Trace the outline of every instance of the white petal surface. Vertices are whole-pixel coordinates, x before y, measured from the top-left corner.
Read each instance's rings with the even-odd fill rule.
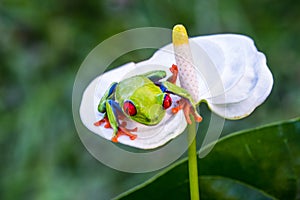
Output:
[[[217,35],[193,38],[190,40],[201,46],[206,52],[218,70],[220,76],[222,81],[223,88],[225,93],[218,95],[216,95],[213,93],[208,96],[203,97],[217,104],[231,103],[235,103],[243,100],[247,98],[249,94],[254,87],[257,81],[257,70],[255,67],[255,63],[257,60],[259,53],[254,45],[253,41],[249,38],[245,36],[229,34],[225,34],[221,35]]]
[[[198,78],[200,93],[198,97],[198,101],[205,99],[209,99],[209,101],[217,104],[232,103],[236,103],[246,99],[257,82],[257,68],[262,67],[255,64],[260,57],[252,39],[246,36],[233,34],[220,34],[222,35],[203,36],[190,38],[190,45],[193,56],[194,64],[199,73]],[[136,64],[139,65],[148,65],[151,63],[168,67],[176,63],[174,57],[174,52],[171,44],[159,49],[149,60]]]
[[[273,85],[273,79],[272,75],[270,71],[266,66],[266,60],[264,55],[261,52],[258,57],[256,65],[259,66],[258,71],[256,76],[257,78],[257,82],[255,86],[251,91],[246,99],[242,101],[236,103],[220,104],[214,104],[208,101],[208,105],[213,112],[228,119],[240,119],[249,115],[258,106],[263,103],[270,93]]]
[[[118,82],[124,79],[124,77],[131,76],[139,72],[144,73],[142,72],[146,69],[142,69],[133,63],[129,63],[122,66],[103,74],[103,75],[98,77],[89,84],[83,95],[80,108],[80,116],[82,121],[87,128],[93,132],[109,140],[113,137],[112,129],[107,129],[102,126],[98,127],[93,125],[95,121],[101,120],[103,116],[97,111],[97,107],[100,99],[103,95],[106,90],[112,82]],[[138,131],[133,133],[137,134],[137,138],[135,140],[131,140],[126,136],[121,136],[118,138],[119,142],[127,145],[143,149],[152,149],[163,145],[170,140],[174,138],[184,131],[186,124],[183,113],[179,112],[175,115],[171,114],[169,109],[161,123],[155,126],[147,126],[134,122],[128,120],[127,128],[131,128],[138,127]],[[172,96],[176,102],[177,96]],[[154,67],[148,70],[157,70]],[[157,67],[160,69],[162,67]]]
[[[220,35],[205,36],[190,38],[190,44],[193,56],[194,64],[197,68],[199,73],[198,75],[200,92],[198,101],[205,100],[208,104],[212,111],[228,119],[239,119],[248,115],[267,98],[271,90],[273,83],[272,75],[267,66],[265,56],[257,50],[252,39],[246,36],[233,34],[222,34]],[[168,58],[169,54],[163,52],[173,52],[169,44],[156,52],[150,60],[162,61],[164,64],[171,65],[168,61],[175,62],[172,58]]]

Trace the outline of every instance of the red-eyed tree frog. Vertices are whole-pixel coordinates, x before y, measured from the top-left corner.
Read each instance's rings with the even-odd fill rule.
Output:
[[[138,128],[132,129],[127,129],[125,121],[119,122],[126,117],[136,122],[149,126],[158,124],[163,118],[167,109],[171,107],[172,103],[171,93],[182,98],[177,102],[178,106],[172,108],[172,113],[176,114],[182,108],[187,122],[187,123],[191,123],[190,116],[191,113],[196,121],[199,122],[203,119],[197,112],[193,98],[186,90],[180,87],[175,84],[177,79],[178,69],[176,65],[172,65],[170,69],[173,75],[165,81],[161,80],[166,77],[166,72],[162,70],[151,71],[144,74],[138,75],[125,79],[118,83],[112,83],[101,99],[98,105],[98,111],[104,114],[103,119],[94,123],[95,126],[99,126],[105,122],[105,128],[113,128],[113,135],[112,142],[118,142],[119,135],[127,135],[132,141],[138,136],[130,132],[136,132]]]

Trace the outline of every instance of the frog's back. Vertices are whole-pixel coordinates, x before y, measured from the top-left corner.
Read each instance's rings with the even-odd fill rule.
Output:
[[[151,80],[144,76],[140,75],[137,76],[134,76],[127,79],[123,80],[117,85],[116,92],[116,99],[118,102],[121,98],[124,99],[128,99],[132,96],[134,92],[140,88],[141,88],[146,85],[152,84],[154,87],[155,85]]]

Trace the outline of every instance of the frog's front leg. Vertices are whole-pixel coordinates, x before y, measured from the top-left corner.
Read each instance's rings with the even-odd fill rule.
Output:
[[[132,140],[136,139],[137,137],[137,135],[136,134],[132,134],[131,132],[135,132],[137,131],[137,127],[133,129],[127,129],[126,127],[127,123],[123,121],[121,125],[118,127],[118,131],[114,137],[112,139],[113,142],[118,142],[118,137],[120,137],[122,135],[126,135]]]
[[[183,98],[178,101],[178,106],[173,108],[172,111],[172,113],[176,114],[178,111],[182,109],[185,116],[186,120],[188,124],[192,124],[192,122],[190,118],[190,114],[192,114],[196,122],[200,122],[202,121],[202,117],[200,116],[196,110],[197,109],[193,106],[191,104],[187,99]]]
[[[107,128],[111,128],[111,125],[110,124],[107,116],[105,112],[105,114],[104,117],[100,120],[94,123],[95,126],[102,126],[100,125],[105,124],[104,127]]]
[[[178,96],[183,97],[179,100],[178,104],[180,104],[176,107],[172,109],[172,111],[174,114],[178,112],[178,111],[182,109],[184,113],[187,123],[191,124],[192,122],[190,118],[190,114],[192,114],[195,120],[195,121],[200,122],[202,121],[202,118],[198,113],[195,106],[194,100],[193,100],[191,95],[184,89],[168,81],[166,81],[161,83],[161,89],[165,92],[177,95]]]
[[[112,128],[113,130],[113,135],[114,135],[112,139],[113,142],[118,142],[118,137],[122,135],[128,135],[132,140],[136,138],[136,135],[131,133],[137,131],[137,128],[133,129],[127,129],[126,126],[126,122],[123,121],[123,123],[119,125],[119,121],[127,117],[122,113],[121,107],[120,109],[119,105],[114,101],[114,95],[115,89],[118,84],[119,83],[113,82],[102,97],[98,105],[98,110],[100,113],[104,113],[104,117],[100,120],[94,123],[95,126],[99,126],[103,124],[104,122],[104,127],[107,128]]]
[[[113,82],[108,88],[100,100],[98,106],[98,110],[99,112],[104,114],[104,117],[100,120],[94,123],[95,126],[100,126],[104,123],[105,124],[104,127],[107,128],[111,128],[111,126],[108,119],[106,111],[106,104],[109,99],[113,99],[113,95],[115,91],[115,89],[118,84],[117,82]]]

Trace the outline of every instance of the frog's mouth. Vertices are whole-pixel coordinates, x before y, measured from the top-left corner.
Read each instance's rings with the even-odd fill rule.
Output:
[[[160,120],[159,116],[156,116],[156,117],[149,119],[151,118],[146,118],[145,121],[146,121],[146,125],[157,125],[160,121]]]
[[[134,121],[136,121],[140,123],[145,125],[152,126],[156,125],[161,121],[162,121],[163,118],[165,114],[164,110],[163,112],[159,111],[161,112],[152,113],[148,115],[136,116],[135,117]]]

